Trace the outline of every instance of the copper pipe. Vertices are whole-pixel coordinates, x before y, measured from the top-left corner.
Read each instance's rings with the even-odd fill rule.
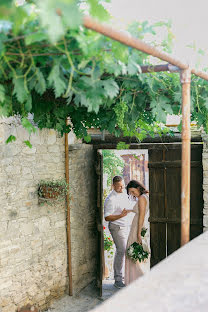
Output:
[[[161,51],[158,49],[147,44],[141,40],[134,38],[126,33],[115,30],[110,27],[106,25],[101,24],[90,17],[86,15],[83,19],[83,25],[87,28],[95,31],[108,37],[112,39],[120,42],[126,45],[153,56],[158,58],[182,69],[187,69],[189,68],[188,64],[185,64],[179,60],[166,53]],[[192,69],[191,72],[192,73],[206,80],[208,80],[208,74],[204,72],[195,70],[196,69]]]
[[[72,271],[71,252],[71,231],[70,212],[70,206],[69,189],[66,195],[67,214],[67,241],[68,259],[68,268],[69,286],[69,296],[72,296],[73,294],[72,281]],[[65,133],[65,174],[66,182],[69,188],[69,154],[68,137],[68,133]],[[66,119],[66,127],[68,124],[68,119]]]
[[[181,246],[187,243],[190,239],[190,167],[191,163],[190,162],[191,158],[190,151],[190,143],[191,139],[190,128],[190,91],[191,77],[191,73],[190,69],[186,69],[181,71],[182,96],[182,161],[181,184]]]

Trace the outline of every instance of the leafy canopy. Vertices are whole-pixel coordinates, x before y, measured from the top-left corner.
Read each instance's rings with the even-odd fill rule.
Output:
[[[39,128],[50,128],[58,130],[62,133],[71,131],[72,127],[77,136],[90,140],[87,129],[93,127],[107,130],[114,135],[136,136],[139,140],[143,140],[146,135],[154,136],[156,132],[160,135],[168,130],[160,124],[165,122],[167,114],[181,114],[181,88],[178,74],[172,73],[161,73],[141,74],[140,65],[150,64],[150,57],[138,51],[132,49],[92,31],[85,29],[82,25],[83,14],[87,11],[92,16],[102,21],[109,21],[109,16],[100,0],[88,0],[84,1],[70,0],[39,0],[27,1],[22,5],[18,6],[14,0],[1,1],[0,10],[0,115],[7,116],[18,114],[22,117],[22,123],[30,132],[35,131],[33,127],[27,119],[28,113],[32,113],[35,121]],[[207,82],[193,76],[192,85],[192,119],[196,120],[199,126],[203,125],[206,131],[208,128],[207,120],[208,104],[208,88]],[[137,38],[144,39],[146,35],[151,35],[153,45],[157,40],[157,30],[161,27],[166,28],[167,36],[161,43],[164,51],[171,52],[172,35],[169,24],[161,22],[151,25],[147,22],[131,24],[128,31]],[[72,124],[67,126],[65,122],[66,117],[70,117]],[[9,143],[15,139],[10,137]]]

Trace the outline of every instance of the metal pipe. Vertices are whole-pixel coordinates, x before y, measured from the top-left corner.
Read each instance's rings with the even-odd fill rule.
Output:
[[[191,139],[190,128],[190,91],[191,77],[191,73],[190,69],[186,69],[181,71],[181,75],[180,75],[182,87],[182,160],[181,183],[181,246],[187,243],[190,239],[190,164],[191,158],[190,143]]]
[[[166,71],[173,72],[179,72],[180,70],[181,69],[177,67],[167,63],[167,64],[156,65],[150,66],[152,65],[144,65],[140,66],[142,74],[143,73],[160,72]]]
[[[131,36],[125,33],[115,30],[110,27],[106,25],[101,24],[90,17],[86,15],[83,19],[83,25],[87,28],[95,31],[108,37],[112,39],[120,42],[126,45],[136,49],[145,53],[151,55],[169,63],[178,67],[181,69],[187,69],[189,68],[188,64],[185,64],[179,60],[166,53],[161,51],[158,49],[147,44],[141,40],[134,38]],[[192,73],[206,80],[208,80],[208,74],[204,72],[195,70],[196,69],[192,69],[191,72]]]
[[[72,271],[71,252],[71,233],[70,210],[70,206],[69,189],[66,195],[67,214],[67,241],[68,259],[68,268],[69,286],[69,295],[71,296],[73,295],[72,280]],[[65,174],[66,182],[69,188],[69,152],[68,137],[68,133],[65,133]],[[66,127],[68,124],[68,119],[66,119]]]

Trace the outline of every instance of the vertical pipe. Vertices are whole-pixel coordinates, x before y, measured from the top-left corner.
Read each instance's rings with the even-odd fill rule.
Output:
[[[182,169],[181,176],[181,247],[188,242],[190,238],[190,137],[191,139],[190,130],[190,92],[191,74],[190,69],[181,70],[181,75],[180,75],[182,87],[182,164],[181,171]]]
[[[70,206],[69,193],[68,191],[66,196],[67,214],[67,241],[68,259],[68,268],[69,286],[69,295],[71,296],[73,295],[72,284],[72,272],[71,253],[71,235],[70,216]],[[68,137],[68,133],[65,133],[65,172],[66,182],[68,186],[69,184],[69,154]],[[68,119],[66,119],[66,127],[68,124]]]

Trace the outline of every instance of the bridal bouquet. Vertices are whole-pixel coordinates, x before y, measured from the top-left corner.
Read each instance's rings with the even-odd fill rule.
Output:
[[[143,246],[136,242],[132,243],[127,250],[127,254],[129,258],[131,258],[132,261],[137,262],[137,261],[142,262],[149,258],[149,252],[144,250]]]
[[[136,242],[132,243],[127,250],[127,255],[132,261],[136,263],[137,261],[142,262],[144,262],[149,256],[149,252],[146,250],[144,250],[143,246]],[[146,233],[147,229],[142,229],[142,231],[141,235],[144,237]]]

